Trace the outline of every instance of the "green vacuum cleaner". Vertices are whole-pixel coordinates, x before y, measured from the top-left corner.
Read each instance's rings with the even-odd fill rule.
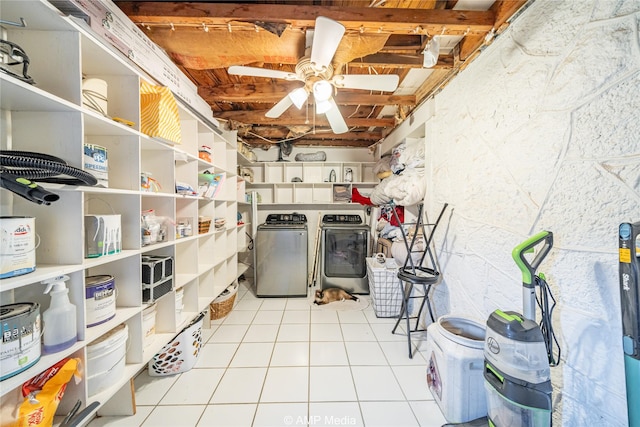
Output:
[[[640,427],[640,373],[640,247],[640,222],[632,224],[623,222],[619,227],[619,267],[621,302],[624,359],[629,427]]]
[[[558,360],[560,350],[551,325],[551,317],[555,301],[542,274],[536,276],[535,271],[549,252],[553,244],[553,234],[544,230],[515,247],[511,255],[523,274],[523,312],[496,310],[488,317],[484,347],[485,369],[484,374],[487,397],[488,421],[490,426],[503,427],[519,426],[542,427],[551,425],[552,397],[552,387],[550,377],[550,367],[558,364],[553,350],[557,348]],[[542,320],[539,325],[536,321],[536,304],[540,307]],[[527,258],[527,254],[538,251],[531,262]],[[535,289],[539,289],[538,296]]]

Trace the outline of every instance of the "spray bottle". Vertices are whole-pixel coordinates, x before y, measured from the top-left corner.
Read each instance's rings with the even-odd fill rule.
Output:
[[[43,314],[44,327],[43,336],[45,353],[54,353],[65,349],[73,345],[77,340],[76,307],[70,301],[68,295],[69,291],[65,285],[65,281],[69,280],[69,276],[63,275],[41,282],[47,285],[44,294],[50,293],[51,301],[49,307]]]

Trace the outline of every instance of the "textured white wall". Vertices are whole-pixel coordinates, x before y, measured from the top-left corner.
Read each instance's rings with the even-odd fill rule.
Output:
[[[510,255],[513,247],[535,233],[546,229],[554,233],[554,247],[539,270],[545,273],[559,303],[554,316],[554,324],[561,339],[564,364],[553,369],[554,397],[562,396],[554,416],[556,425],[575,426],[597,425],[624,426],[627,422],[621,334],[617,247],[617,226],[622,222],[640,220],[640,0],[582,0],[560,1],[536,0],[486,51],[435,98],[435,116],[426,123],[426,142],[432,172],[428,184],[427,211],[433,215],[445,201],[452,207],[436,239],[444,280],[434,294],[439,315],[450,313],[473,317],[483,322],[494,308],[522,310],[521,275]]]

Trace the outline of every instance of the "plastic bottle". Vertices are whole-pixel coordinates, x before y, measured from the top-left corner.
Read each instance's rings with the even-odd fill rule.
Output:
[[[54,353],[65,349],[73,345],[77,340],[76,307],[70,301],[68,295],[69,291],[65,285],[65,281],[69,280],[69,276],[65,275],[41,282],[48,285],[43,293],[49,293],[51,297],[51,301],[49,307],[43,314],[44,328],[43,335],[44,347],[43,349],[45,353]]]

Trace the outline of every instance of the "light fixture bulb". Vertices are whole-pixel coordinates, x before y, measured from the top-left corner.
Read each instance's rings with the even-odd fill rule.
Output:
[[[328,100],[318,101],[316,98],[316,113],[319,114],[323,114],[330,110],[332,108],[332,104]]]
[[[308,97],[308,93],[304,87],[303,87],[296,89],[289,94],[289,96],[294,105],[299,109],[303,108],[302,107],[305,103]]]
[[[332,84],[325,80],[319,80],[313,84],[313,93],[317,103],[328,100],[331,96],[333,92],[333,88]]]
[[[440,43],[439,36],[433,36],[429,41],[425,47],[423,54],[423,67],[427,68],[431,68],[437,64],[439,55],[440,47]]]

